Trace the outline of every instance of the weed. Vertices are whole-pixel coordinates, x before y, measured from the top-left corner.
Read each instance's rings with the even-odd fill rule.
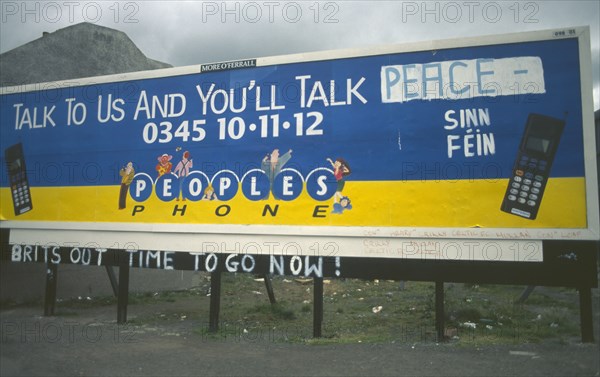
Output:
[[[135,326],[181,326],[185,323],[190,323],[192,334],[212,339],[258,340],[305,342],[311,344],[374,342],[437,342],[435,323],[435,284],[428,282],[367,281],[355,279],[331,279],[324,287],[323,338],[312,340],[313,300],[312,284],[286,277],[273,277],[272,283],[278,304],[270,304],[263,282],[251,275],[239,274],[223,274],[222,279],[220,326],[217,334],[209,333],[207,325],[210,303],[208,278],[203,281],[203,286],[183,291],[131,293],[129,297],[130,312],[137,314],[128,322]],[[524,286],[456,284],[446,283],[445,288],[445,334],[450,341],[460,344],[510,344],[551,340],[562,343],[579,338],[579,312],[577,291],[571,289],[538,287],[524,303],[514,304],[523,290]],[[57,303],[57,315],[74,317],[82,311],[111,305],[116,307],[116,297],[86,297],[63,300]],[[17,304],[10,302],[2,302],[2,308]]]
[[[296,319],[296,316],[292,310],[285,308],[283,304],[273,304],[261,303],[248,310],[248,313],[256,313],[268,316],[269,320],[277,319],[288,320],[292,320]]]

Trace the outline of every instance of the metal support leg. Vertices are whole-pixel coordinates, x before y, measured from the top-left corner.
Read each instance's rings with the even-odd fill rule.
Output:
[[[445,328],[444,319],[444,282],[440,281],[435,281],[435,310],[436,332],[438,341],[442,341],[445,339],[444,335],[444,326]]]
[[[520,304],[524,303],[533,291],[534,291],[535,287],[536,286],[530,285],[528,286],[527,286],[521,294],[519,298],[517,299],[516,303]]]
[[[57,284],[57,265],[49,262],[46,266],[46,284],[45,291],[44,312],[44,316],[53,316],[55,311],[56,298]]]
[[[264,280],[269,299],[271,304],[276,304],[276,299],[275,297],[271,279],[270,275],[266,274],[264,275],[263,276]]]
[[[591,288],[588,287],[579,289],[580,307],[580,316],[581,338],[583,343],[594,343],[593,324],[592,301]]]
[[[313,285],[314,285],[313,294],[314,294],[313,313],[313,338],[320,338],[322,335],[323,308],[323,278],[319,278],[315,277]]]
[[[127,322],[127,312],[129,289],[129,274],[130,270],[128,258],[126,252],[121,252],[119,263],[119,275],[117,303],[117,323],[122,324]]]
[[[217,332],[219,328],[220,299],[221,287],[221,271],[216,271],[211,273],[211,295],[210,299],[209,320],[209,332]]]
[[[114,296],[118,297],[119,288],[117,279],[114,271],[112,267],[113,266],[105,265],[106,269],[113,292]]]

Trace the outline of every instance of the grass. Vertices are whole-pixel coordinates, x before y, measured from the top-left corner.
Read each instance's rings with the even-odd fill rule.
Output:
[[[435,329],[435,284],[426,282],[370,281],[352,279],[325,279],[324,292],[323,338],[312,339],[313,311],[313,281],[288,277],[274,277],[272,281],[277,303],[271,306],[263,282],[248,274],[223,274],[219,332],[208,333],[210,275],[206,275],[201,286],[185,291],[130,294],[130,313],[137,313],[128,321],[134,326],[181,324],[188,320],[194,334],[211,339],[267,339],[271,341],[300,342],[315,344],[367,342],[375,343],[387,342],[412,343],[438,341]],[[508,344],[553,341],[562,343],[580,340],[578,296],[575,290],[563,288],[537,288],[523,304],[514,304],[524,286],[476,285],[445,283],[445,332],[448,341],[462,345],[485,344]],[[97,307],[116,306],[116,298],[88,298],[61,301],[58,305],[58,315],[76,315],[80,311]]]
[[[570,290],[569,294],[560,299],[546,293],[562,289],[539,288],[522,304],[515,303],[523,288],[519,286],[498,286],[494,285],[484,286],[475,285],[462,287],[452,286],[447,289],[447,314],[447,327],[454,327],[458,330],[462,329],[467,338],[475,341],[489,343],[504,343],[509,341],[523,343],[538,342],[549,339],[560,341],[570,338],[579,338],[579,324],[578,320],[579,308],[576,302],[578,297],[576,290]]]
[[[368,281],[352,279],[332,279],[324,287],[324,306],[323,339],[313,340],[311,336],[313,316],[312,309],[312,284],[302,284],[292,279],[277,277],[273,279],[274,290],[279,302],[272,307],[265,296],[255,294],[264,290],[263,284],[243,275],[230,275],[223,279],[223,285],[229,292],[238,292],[222,299],[221,320],[227,323],[235,323],[249,331],[265,332],[276,328],[287,332],[285,340],[308,342],[314,344],[348,342],[436,342],[434,300],[435,288],[434,283],[406,282],[403,289],[399,281]],[[517,286],[447,284],[445,286],[445,322],[448,341],[464,344],[530,343],[551,340],[562,342],[579,338],[579,312],[577,291],[560,288],[537,288],[524,304],[514,304],[525,287]]]

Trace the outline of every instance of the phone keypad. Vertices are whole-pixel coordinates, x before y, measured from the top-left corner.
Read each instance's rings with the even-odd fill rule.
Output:
[[[548,161],[541,159],[531,158],[527,156],[522,156],[511,180],[509,192],[507,196],[508,200],[525,206],[534,207],[539,204],[540,194],[543,188],[545,182],[545,178],[542,174],[546,173],[548,166]]]
[[[29,187],[27,183],[25,174],[24,172],[20,172],[11,176],[11,190],[14,203],[16,207],[21,207],[25,206],[30,203],[30,192]]]

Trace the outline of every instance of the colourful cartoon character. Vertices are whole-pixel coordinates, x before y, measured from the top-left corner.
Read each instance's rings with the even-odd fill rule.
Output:
[[[185,151],[183,154],[182,160],[177,164],[175,168],[174,173],[179,179],[180,183],[179,192],[178,196],[176,200],[179,200],[179,196],[182,192],[183,184],[184,179],[189,175],[190,170],[193,166],[193,162],[189,151]],[[182,199],[185,201],[185,197]]]
[[[341,158],[337,158],[334,163],[329,157],[327,160],[332,166],[334,171],[334,175],[337,182],[337,187],[336,192],[334,196],[334,201],[337,202],[341,200],[342,196],[342,192],[345,185],[345,178],[352,172],[348,164],[345,160]]]
[[[208,201],[216,200],[218,199],[214,190],[213,186],[210,184],[205,188],[204,192],[204,196],[203,194],[202,200],[210,200]]]
[[[133,162],[128,162],[126,166],[120,169],[121,182],[119,200],[119,209],[126,209],[126,199],[128,190],[133,180],[135,175],[135,171],[133,167]]]
[[[280,172],[285,164],[291,159],[292,149],[282,155],[279,154],[279,149],[274,149],[271,153],[267,153],[267,154],[263,159],[261,164],[261,168],[266,174],[270,182],[270,191],[272,191],[274,179]],[[268,196],[264,199],[268,198]]]
[[[171,172],[172,168],[172,163],[170,162],[173,157],[172,155],[164,154],[163,154],[156,159],[160,162],[156,165],[156,169],[158,173],[158,177],[160,177],[163,175],[168,174]]]
[[[340,200],[339,203],[337,202],[333,204],[333,207],[332,214],[341,214],[346,210],[350,210],[352,209],[351,200],[347,196],[343,196]]]

